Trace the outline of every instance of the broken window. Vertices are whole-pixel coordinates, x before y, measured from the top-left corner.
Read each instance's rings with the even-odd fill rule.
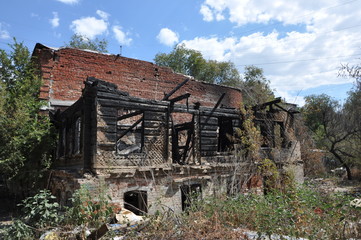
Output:
[[[60,158],[64,156],[65,155],[66,139],[66,128],[64,123],[61,128],[59,130],[59,137],[57,153],[57,157]]]
[[[148,212],[147,201],[147,192],[145,191],[141,191],[137,190],[135,191],[129,191],[124,193],[124,208],[129,210],[136,214],[137,215],[144,215]]]
[[[194,122],[193,115],[188,113],[177,113],[172,115],[172,119],[173,123],[172,130],[173,128],[172,135],[172,148],[173,162],[176,163],[183,164],[187,163],[189,159],[192,155],[193,142],[194,134]]]
[[[201,198],[202,193],[201,184],[192,184],[190,185],[184,185],[180,187],[181,191],[182,210],[184,211],[191,206],[193,200]]]
[[[74,142],[73,153],[76,154],[80,153],[81,151],[81,116],[77,117],[75,121],[73,126],[74,134]]]
[[[232,118],[220,117],[218,119],[218,152],[225,152],[233,149],[233,143],[232,139],[233,133],[233,129]]]
[[[274,131],[275,143],[275,147],[278,148],[285,148],[286,146],[286,144],[285,131],[283,122],[275,122]]]
[[[66,126],[66,154],[67,156],[71,156],[73,151],[73,133],[72,129],[71,124],[68,123]]]
[[[144,114],[142,111],[138,111],[126,109],[118,109],[117,133],[117,153],[123,155],[127,155],[131,153],[137,153],[141,152],[144,144],[143,135],[144,137],[143,124],[143,120]]]
[[[274,135],[273,126],[273,122],[269,121],[261,120],[257,120],[256,123],[257,129],[259,130],[262,137],[262,140],[261,147],[268,148],[272,148],[274,145]]]

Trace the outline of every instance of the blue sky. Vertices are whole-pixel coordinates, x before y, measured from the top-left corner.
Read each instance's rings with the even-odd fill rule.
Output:
[[[14,0],[2,2],[0,10],[0,48],[9,49],[7,44],[12,42],[12,37],[16,37],[18,41],[23,41],[31,51],[37,42],[53,47],[62,47],[75,32],[89,37],[109,40],[108,48],[110,53],[118,54],[122,45],[122,56],[151,61],[158,52],[170,52],[175,44],[183,43],[188,47],[201,51],[208,60],[233,61],[242,74],[245,65],[254,65],[262,68],[276,94],[293,103],[303,104],[303,95],[326,93],[340,100],[344,99],[352,86],[353,79],[337,77],[338,69],[342,63],[356,64],[360,62],[361,52],[360,46],[361,14],[361,0],[267,0],[135,0],[129,1],[109,0],[105,1],[95,0]]]

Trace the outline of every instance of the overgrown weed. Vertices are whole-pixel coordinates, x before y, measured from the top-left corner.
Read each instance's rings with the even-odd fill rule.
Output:
[[[355,223],[361,219],[361,214],[360,209],[352,208],[349,204],[351,199],[348,196],[336,194],[329,194],[327,195],[318,193],[305,186],[295,188],[292,192],[273,191],[264,196],[252,194],[246,195],[241,195],[231,198],[226,196],[222,196],[218,198],[209,198],[198,201],[187,214],[183,213],[180,217],[175,215],[169,216],[165,219],[161,216],[157,216],[157,220],[151,221],[136,239],[246,239],[246,237],[241,230],[235,232],[235,229],[245,229],[255,231],[261,234],[270,236],[276,234],[283,236],[303,237],[310,239],[338,239],[359,238],[361,235],[356,231],[348,231],[347,228],[351,223]],[[179,222],[170,220],[176,217],[182,220]]]

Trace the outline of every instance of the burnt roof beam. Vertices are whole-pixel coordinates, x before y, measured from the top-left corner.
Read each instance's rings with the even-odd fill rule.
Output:
[[[164,101],[169,99],[170,95],[171,96],[183,86],[191,79],[187,78],[183,81],[183,82],[179,84],[167,94],[166,94],[162,100],[164,100]]]

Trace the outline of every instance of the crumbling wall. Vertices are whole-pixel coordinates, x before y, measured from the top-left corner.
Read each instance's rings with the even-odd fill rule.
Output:
[[[33,55],[37,57],[43,80],[43,85],[40,90],[40,97],[50,102],[52,106],[69,106],[81,96],[84,78],[88,76],[92,76],[117,85],[124,91],[128,92],[130,95],[147,99],[159,100],[163,98],[165,93],[167,93],[184,80],[186,76],[179,74],[173,72],[170,68],[157,66],[152,63],[120,56],[70,48],[53,49],[37,44],[34,50]],[[222,94],[226,93],[222,103],[226,106],[237,108],[242,100],[241,93],[239,89],[191,80],[177,92],[180,94],[191,93],[190,103],[198,102],[203,106],[213,106]]]

